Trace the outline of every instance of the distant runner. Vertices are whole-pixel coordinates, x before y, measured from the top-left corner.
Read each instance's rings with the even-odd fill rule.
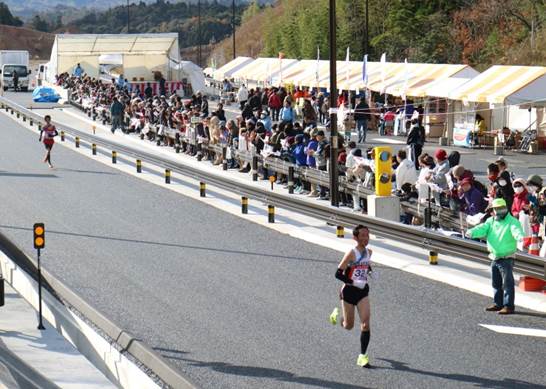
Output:
[[[370,338],[370,305],[368,295],[369,291],[368,278],[372,270],[370,261],[372,253],[367,247],[369,240],[369,232],[368,228],[362,225],[357,225],[353,231],[353,238],[357,243],[356,247],[347,252],[338,266],[335,277],[345,283],[340,290],[340,298],[342,301],[343,317],[342,326],[349,331],[354,327],[355,305],[359,313],[361,333],[360,337],[361,347],[361,353],[358,357],[357,361],[357,365],[363,367],[370,367],[367,351]],[[339,308],[335,307],[330,317],[330,321],[333,325],[337,324],[339,313]]]
[[[45,123],[40,133],[39,139],[40,143],[42,140],[47,151],[43,162],[45,163],[47,162],[50,168],[54,168],[51,162],[51,150],[54,144],[54,137],[58,135],[58,133],[54,125],[51,124],[51,118],[49,114],[44,117]]]

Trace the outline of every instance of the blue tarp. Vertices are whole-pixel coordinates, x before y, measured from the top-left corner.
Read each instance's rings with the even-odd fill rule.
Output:
[[[40,86],[36,88],[35,88],[32,95],[33,97],[33,101],[36,102],[48,102],[57,103],[60,98],[60,97],[56,92],[55,90],[49,87],[45,86]]]

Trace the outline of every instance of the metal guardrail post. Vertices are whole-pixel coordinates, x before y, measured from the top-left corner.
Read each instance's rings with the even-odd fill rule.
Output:
[[[294,192],[294,168],[293,166],[289,166],[288,171],[288,190],[289,194],[293,194]]]
[[[222,168],[224,171],[228,170],[227,157],[227,147],[223,146],[225,147],[222,147]]]
[[[252,158],[252,168],[251,166],[252,172],[252,179],[253,181],[257,181],[258,179],[258,158],[255,154]]]

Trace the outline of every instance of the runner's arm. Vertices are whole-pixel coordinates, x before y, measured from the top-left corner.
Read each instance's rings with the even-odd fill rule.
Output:
[[[338,269],[336,270],[335,277],[341,281],[347,284],[352,284],[353,280],[348,277],[344,273],[344,272],[348,265],[351,259],[354,255],[352,251],[352,250],[345,254],[342,260],[338,266]]]

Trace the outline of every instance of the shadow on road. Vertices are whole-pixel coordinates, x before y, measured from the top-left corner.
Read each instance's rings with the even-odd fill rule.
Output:
[[[57,178],[59,177],[53,174],[48,174],[28,173],[12,173],[8,172],[0,171],[0,176],[7,177],[19,177],[24,178],[22,177],[35,178]]]
[[[411,368],[407,363],[389,359],[381,358],[377,358],[390,364],[390,367],[381,367],[375,366],[375,368],[380,369],[393,370],[433,377],[441,378],[453,381],[468,383],[473,384],[477,387],[490,388],[504,388],[508,389],[517,388],[537,388],[542,386],[528,382],[509,378],[498,379],[492,379],[463,374],[440,373]]]
[[[124,242],[151,245],[173,247],[185,249],[201,250],[249,256],[256,256],[261,257],[283,259],[307,261],[322,263],[332,263],[332,260],[323,260],[315,258],[310,258],[294,256],[287,256],[275,254],[271,254],[262,252],[255,252],[235,250],[225,249],[216,247],[198,246],[164,242],[139,240],[96,235],[87,234],[83,234],[52,230],[47,230],[48,234],[55,234],[104,240]],[[12,226],[8,225],[0,225],[0,228],[16,230],[32,231],[32,228]]]
[[[62,168],[56,168],[57,171],[64,171],[68,172],[85,173],[93,174],[112,175],[119,175],[116,173],[100,171],[80,170],[76,169]]]
[[[181,351],[155,347],[154,350],[161,352],[162,356],[168,359],[178,360],[189,363],[192,366],[204,368],[208,368],[221,373],[239,376],[258,378],[264,378],[271,379],[283,382],[328,388],[337,389],[361,389],[366,388],[360,385],[354,385],[320,379],[311,377],[301,376],[287,371],[276,369],[253,366],[236,365],[224,362],[210,362],[200,361],[182,356],[189,353]]]

